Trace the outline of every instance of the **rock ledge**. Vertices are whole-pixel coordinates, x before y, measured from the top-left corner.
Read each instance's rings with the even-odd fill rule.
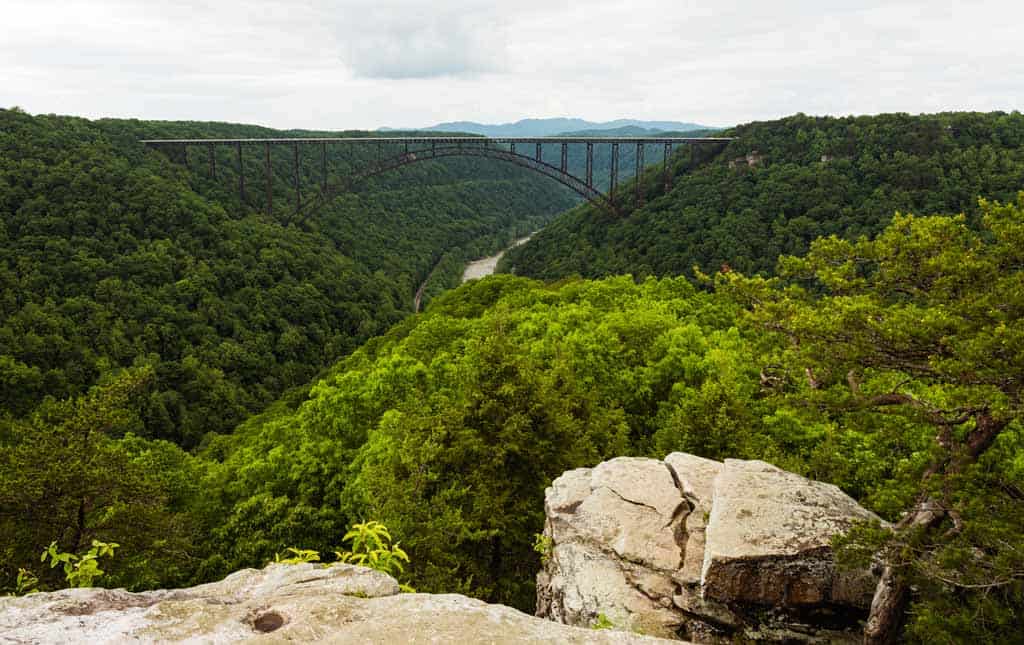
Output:
[[[570,625],[590,625],[602,614],[618,626],[667,638],[689,638],[698,642],[731,642],[735,638],[774,642],[857,642],[876,580],[866,571],[840,572],[836,568],[830,540],[858,520],[881,521],[833,485],[812,481],[761,461],[729,460],[718,462],[683,453],[672,453],[663,460],[618,457],[592,468],[565,472],[546,491],[546,537],[551,548],[538,579],[538,615]]]
[[[459,595],[400,594],[396,580],[382,573],[352,565],[272,564],[261,570],[250,569],[237,572],[218,582],[185,589],[130,593],[123,590],[77,589],[12,598],[0,598],[0,641],[7,643],[233,643],[237,642],[362,643],[512,643],[655,643],[659,640],[622,632],[589,630],[545,621],[501,605],[491,605]]]

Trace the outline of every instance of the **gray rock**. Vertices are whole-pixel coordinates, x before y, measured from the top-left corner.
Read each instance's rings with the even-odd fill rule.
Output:
[[[878,520],[877,516],[864,509],[834,485],[809,480],[761,461],[745,461],[728,459],[714,483],[714,502],[706,532],[706,544],[702,580],[703,596],[722,601],[751,603],[790,608],[835,603],[868,609],[874,580],[864,571],[860,585],[853,575],[838,581],[831,546],[833,536],[843,533],[857,520]]]
[[[711,511],[714,481],[722,469],[722,463],[684,453],[675,452],[667,456],[665,462],[672,474],[676,484],[692,508],[686,519],[683,529],[686,539],[683,550],[683,564],[675,578],[682,584],[699,584],[704,561],[706,524]]]
[[[683,453],[672,453],[662,462],[650,459],[616,458],[590,469],[569,470],[546,490],[546,535],[552,546],[538,579],[538,615],[572,625],[590,625],[601,615],[636,631],[670,638],[687,637],[699,642],[726,642],[736,637],[755,640],[815,643],[855,640],[857,622],[866,612],[875,580],[867,571],[837,572],[830,544],[833,536],[846,530],[857,519],[878,519],[834,486],[809,480],[759,461],[726,460],[725,464]]]
[[[653,459],[620,457],[602,463],[593,469],[591,476],[591,490],[606,488],[625,501],[652,509],[663,517],[671,518],[681,501],[681,495],[674,483],[672,473],[663,463]]]
[[[567,624],[592,625],[602,616],[615,624],[631,630],[662,637],[675,637],[680,622],[671,605],[674,586],[669,577],[682,565],[683,554],[678,539],[678,531],[691,508],[675,485],[673,475],[664,463],[652,459],[616,458],[594,468],[569,471],[558,478],[546,492],[547,535],[554,545],[538,583],[538,614]]]
[[[721,471],[723,463],[686,453],[676,452],[668,455],[664,460],[684,495],[693,502],[700,505],[703,510],[710,512],[714,480]]]
[[[458,595],[399,594],[397,581],[382,573],[350,565],[272,564],[261,570],[243,570],[217,582],[186,589],[131,593],[122,590],[78,589],[13,598],[0,598],[0,639],[5,643],[232,643],[236,642],[367,643],[653,643],[657,640],[625,632],[572,627],[538,619],[501,605],[493,605]]]

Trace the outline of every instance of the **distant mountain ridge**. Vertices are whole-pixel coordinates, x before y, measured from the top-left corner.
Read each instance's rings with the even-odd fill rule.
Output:
[[[611,129],[591,129],[558,133],[557,136],[574,137],[659,137],[676,136],[695,137],[712,136],[721,131],[716,129],[678,130],[661,130],[636,126],[625,126]]]
[[[512,123],[500,124],[484,124],[468,121],[447,122],[423,128],[380,128],[379,131],[411,130],[423,132],[456,132],[469,133],[492,137],[541,136],[551,136],[569,132],[614,130],[624,128],[639,128],[651,134],[667,131],[684,131],[716,129],[693,123],[670,121],[649,121],[630,119],[621,119],[605,122],[592,122],[577,118],[527,118]]]
[[[644,127],[636,125],[628,125],[614,128],[593,128],[581,130],[575,130],[558,133],[561,136],[574,136],[581,137],[604,136],[628,136],[637,137],[654,136],[660,134],[666,130]]]

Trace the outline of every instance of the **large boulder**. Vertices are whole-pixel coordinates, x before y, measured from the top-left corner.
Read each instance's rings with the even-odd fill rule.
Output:
[[[7,643],[227,643],[242,642],[353,643],[511,643],[654,643],[658,640],[624,632],[582,629],[545,621],[501,605],[491,605],[459,595],[400,594],[396,581],[383,573],[349,565],[272,564],[261,570],[242,570],[216,583],[185,589],[130,593],[123,590],[77,589],[12,598],[0,598],[0,641]]]
[[[833,485],[812,481],[760,461],[727,460],[723,463],[675,452],[664,459],[615,458],[592,469],[571,470],[556,479],[546,493],[543,569],[538,577],[538,615],[570,625],[590,625],[603,620],[645,634],[707,642],[730,641],[736,637],[763,641],[818,642],[856,641],[871,598],[875,580],[869,571],[840,571],[836,567],[830,541],[857,521],[881,521]]]
[[[831,538],[847,530],[854,521],[878,519],[833,485],[809,480],[760,461],[730,460],[714,480],[713,503],[706,532],[707,538],[701,579],[703,596],[717,600],[796,608],[831,604],[865,608],[869,607],[875,582],[867,572],[837,572],[831,548]]]

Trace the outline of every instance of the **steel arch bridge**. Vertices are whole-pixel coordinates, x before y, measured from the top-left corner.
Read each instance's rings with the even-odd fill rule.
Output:
[[[663,160],[661,175],[666,189],[671,188],[672,174],[669,161],[676,146],[690,145],[696,155],[704,148],[720,148],[733,139],[722,137],[706,137],[700,138],[666,137],[623,138],[617,137],[522,137],[500,138],[464,136],[443,137],[263,138],[229,139],[147,139],[140,142],[151,148],[165,151],[173,159],[189,164],[188,148],[206,148],[209,177],[217,179],[217,147],[234,148],[238,175],[238,190],[243,203],[246,198],[246,180],[243,161],[243,147],[263,148],[265,194],[265,207],[268,214],[273,214],[274,204],[271,152],[273,147],[291,147],[295,202],[293,218],[337,195],[351,190],[362,181],[412,163],[449,157],[479,157],[499,160],[535,171],[563,184],[591,203],[618,214],[621,201],[618,186],[620,179],[620,150],[627,146],[636,147],[633,155],[636,203],[643,204],[642,185],[646,170],[645,153],[650,146],[662,148]],[[332,182],[329,172],[328,149],[337,146],[376,146],[376,159],[350,170]],[[301,191],[300,160],[303,147],[319,151],[320,179],[318,189],[304,200]],[[610,163],[607,193],[600,190],[594,180],[594,150],[600,146],[608,146]],[[585,148],[585,161],[582,168],[569,170],[569,146]],[[561,161],[557,165],[544,156],[545,146],[558,146]]]

